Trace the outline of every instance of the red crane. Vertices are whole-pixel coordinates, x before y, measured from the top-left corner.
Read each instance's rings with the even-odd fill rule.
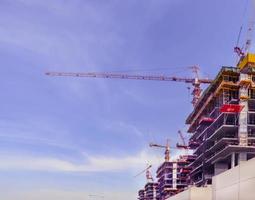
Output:
[[[195,74],[195,78],[188,78],[171,76],[161,75],[136,75],[117,73],[97,72],[85,72],[81,73],[67,72],[46,72],[46,75],[51,76],[65,76],[78,77],[97,78],[101,78],[122,79],[143,80],[160,81],[171,81],[182,82],[192,84],[193,88],[192,94],[193,98],[192,102],[193,106],[195,106],[200,96],[202,91],[201,86],[201,84],[209,84],[213,81],[211,80],[206,78],[204,79],[200,79],[198,75],[199,70],[199,66],[192,66],[190,67]]]

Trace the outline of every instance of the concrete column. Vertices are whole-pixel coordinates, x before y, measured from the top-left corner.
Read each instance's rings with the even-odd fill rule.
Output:
[[[157,190],[156,191],[156,187],[157,186],[153,185],[153,200],[156,200]]]
[[[172,178],[173,184],[173,189],[176,189],[177,187],[177,164],[175,161],[173,164]]]
[[[245,162],[247,161],[247,153],[245,152],[241,152],[240,154],[239,152],[238,164],[242,164],[240,163]]]
[[[243,108],[241,112],[239,114],[239,131],[238,129],[239,145],[242,146],[247,146],[248,141],[247,138],[248,133],[247,135],[248,130],[247,126],[247,122],[248,104],[247,99],[249,98],[248,91],[248,87],[244,85],[241,85],[239,89],[239,96],[240,100],[239,105],[243,106]],[[240,73],[240,78],[239,76],[240,82],[243,81],[244,81],[248,79],[248,75],[246,74]]]
[[[234,168],[235,166],[235,153],[232,153],[231,156],[231,168]]]
[[[214,169],[215,175],[217,175],[227,170],[228,170],[228,164],[226,163],[215,163],[214,165]]]

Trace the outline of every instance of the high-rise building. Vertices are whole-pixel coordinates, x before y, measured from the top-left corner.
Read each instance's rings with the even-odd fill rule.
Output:
[[[215,79],[205,91],[195,106],[193,111],[188,117],[186,121],[189,126],[188,132],[192,134],[189,144],[189,147],[194,149],[194,154],[196,158],[189,166],[193,169],[190,173],[191,183],[199,186],[211,184],[212,176],[216,175],[239,164],[240,163],[255,157],[255,55],[249,54],[241,59],[237,67],[222,67]]]

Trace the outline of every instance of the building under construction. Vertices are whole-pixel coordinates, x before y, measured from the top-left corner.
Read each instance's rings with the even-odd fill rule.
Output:
[[[158,191],[158,183],[154,182],[147,182],[144,188],[145,189],[139,190],[138,195],[138,199],[141,200],[159,200],[158,197],[159,196],[158,193],[159,189]]]
[[[145,200],[145,191],[146,190],[142,189],[138,191],[138,200]]]
[[[188,155],[184,155],[179,157],[176,161],[172,161],[166,160],[161,164],[157,170],[157,182],[148,181],[143,189],[138,191],[138,199],[141,200],[164,200],[169,197],[174,195],[184,190],[189,184],[189,173],[191,169],[189,165],[193,160],[194,162],[194,156]]]
[[[165,161],[159,167],[157,171],[158,195],[155,199],[162,200],[174,195],[184,190],[190,185],[203,186],[212,184],[212,177],[255,157],[255,54],[248,54],[242,58],[236,67],[223,67],[216,77],[195,104],[193,112],[188,117],[186,122],[189,126],[188,131],[191,135],[188,145],[189,149],[193,149],[193,156],[182,156],[175,161],[170,161],[169,150],[169,145],[164,146],[152,144],[153,146],[166,148],[165,155]]]
[[[251,54],[247,54],[247,56],[241,59],[237,67],[223,67],[215,79],[206,90],[200,98],[195,107],[193,112],[187,118],[186,122],[189,126],[188,132],[192,134],[189,144],[190,148],[194,149],[194,154],[196,158],[189,166],[193,169],[190,173],[191,184],[202,186],[207,184],[211,184],[213,176],[232,168],[242,162],[255,157],[255,55]]]
[[[180,158],[175,161],[166,161],[162,163],[159,167],[157,171],[157,176],[159,185],[158,190],[159,188],[158,194],[158,198],[159,200],[163,200],[184,190],[188,186],[189,182],[189,173],[191,170],[189,164],[194,161],[194,156],[188,155],[184,155],[186,156],[180,156]]]
[[[156,172],[157,181],[155,183],[149,170],[151,167],[151,165],[144,170],[140,173],[138,175],[142,173],[146,172],[147,183],[144,188],[138,192],[138,200],[164,200],[171,196],[172,196],[184,190],[189,184],[190,179],[189,178],[189,174],[191,170],[190,163],[194,161],[195,157],[192,155],[188,155],[188,154],[180,156],[177,160],[170,160],[170,147],[168,139],[166,145],[162,145],[151,143],[149,147],[165,148],[165,159],[163,163],[159,166]],[[186,146],[177,144],[177,148],[182,148],[180,149],[186,148]]]
[[[46,74],[52,76],[67,76],[97,78],[107,78],[122,79],[160,81],[177,81],[192,84],[193,88],[192,92],[194,109],[192,113],[187,117],[186,122],[189,126],[188,131],[191,135],[189,143],[189,148],[194,150],[194,154],[191,159],[186,160],[183,165],[182,161],[173,161],[167,160],[157,169],[158,187],[158,194],[157,198],[162,199],[175,194],[187,187],[188,184],[199,186],[203,186],[212,183],[212,177],[221,173],[243,162],[255,157],[255,55],[247,53],[252,39],[247,39],[244,53],[242,48],[235,47],[235,51],[240,56],[240,60],[236,67],[223,67],[214,80],[202,79],[198,78],[198,67],[194,66],[192,68],[196,75],[196,78],[191,78],[151,75],[139,75],[108,73],[97,73],[93,72],[79,73],[47,72]],[[201,97],[201,84],[210,84]],[[143,195],[146,197],[146,187],[143,194],[139,195],[141,200]],[[188,172],[185,174],[181,173],[183,168]],[[154,145],[157,147],[166,147],[159,145]],[[250,27],[248,32],[254,29]]]
[[[159,200],[157,199],[158,193],[158,183],[154,181],[153,177],[150,171],[150,169],[152,166],[153,165],[149,165],[146,169],[142,171],[135,176],[136,177],[140,175],[145,173],[146,174],[146,178],[147,182],[144,188],[140,190],[139,189],[138,195],[138,199],[141,200]]]

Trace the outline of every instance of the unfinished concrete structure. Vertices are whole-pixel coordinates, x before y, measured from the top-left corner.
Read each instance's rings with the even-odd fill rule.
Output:
[[[254,200],[255,194],[255,172],[254,168],[255,164],[255,158],[243,163],[229,170],[213,177],[212,181],[212,185],[208,185],[204,187],[200,187],[192,186],[186,190],[172,197],[168,198],[168,200]]]
[[[140,175],[145,173],[146,174],[146,178],[147,182],[144,188],[145,189],[139,190],[138,195],[138,200],[157,200],[158,192],[158,183],[154,181],[153,177],[150,171],[150,169],[152,166],[153,165],[149,165],[146,169],[143,170],[134,177],[136,177]]]
[[[145,190],[143,189],[141,190],[139,190],[138,193],[138,200],[145,200]]]
[[[157,199],[158,193],[158,183],[153,182],[152,184],[152,182],[148,182],[145,186],[145,199],[148,200],[159,200]]]
[[[158,200],[158,197],[156,196],[160,196],[158,194],[158,183],[152,182],[147,182],[144,188],[145,189],[139,190],[138,195],[138,200]]]
[[[194,154],[198,157],[189,165],[193,168],[190,174],[191,183],[199,186],[211,184],[213,176],[232,168],[238,164],[254,157],[255,151],[255,55],[249,54],[246,57],[242,58],[237,67],[223,67],[215,79],[206,90],[200,98],[195,107],[193,112],[187,118],[186,123],[190,125],[188,130],[192,135],[188,146],[194,150]]]
[[[180,156],[180,158],[175,161],[166,161],[160,165],[160,166],[157,171],[157,176],[159,185],[158,190],[158,198],[159,200],[163,200],[178,193],[182,191],[188,186],[189,182],[189,176],[188,176],[191,169],[188,165],[195,160],[194,156],[188,155],[183,155],[185,156]]]

